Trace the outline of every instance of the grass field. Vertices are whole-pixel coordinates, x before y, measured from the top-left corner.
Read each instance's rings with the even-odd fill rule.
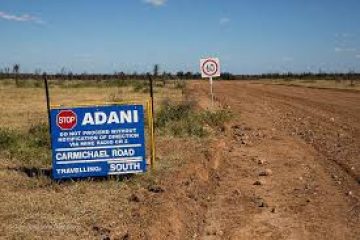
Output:
[[[19,129],[28,130],[32,125],[47,121],[46,108],[46,103],[45,90],[41,87],[26,87],[16,88],[13,84],[6,82],[6,84],[0,81],[0,99],[2,99],[0,107],[1,116],[0,117],[0,124],[1,128]],[[51,86],[50,90],[51,102],[52,105],[65,105],[89,104],[105,102],[119,102],[129,100],[145,101],[150,98],[146,86],[139,85],[122,87],[110,86],[99,84],[99,86],[89,84],[91,87],[84,87],[85,82],[77,82],[77,84],[72,82],[68,85],[64,84],[59,85],[55,82],[50,82]],[[170,99],[175,102],[182,100],[182,91],[173,84],[169,84],[166,88],[162,87],[156,87],[155,106],[158,106],[165,99]]]
[[[2,99],[0,107],[0,129],[9,129],[13,135],[18,135],[17,140],[21,144],[14,149],[17,154],[11,155],[12,148],[8,145],[1,151],[0,160],[0,200],[1,204],[0,211],[1,220],[0,227],[0,238],[21,239],[52,238],[56,236],[60,239],[78,239],[78,237],[92,239],[98,239],[101,234],[101,227],[106,223],[117,225],[119,234],[123,231],[121,223],[130,216],[131,206],[127,203],[132,189],[136,189],[145,184],[150,184],[154,175],[139,176],[126,181],[98,181],[92,182],[84,181],[59,184],[52,182],[49,177],[44,176],[34,177],[28,177],[26,173],[18,169],[23,166],[32,167],[49,167],[49,155],[50,149],[41,147],[30,147],[26,139],[29,135],[29,129],[40,124],[46,125],[47,121],[45,91],[39,87],[26,87],[16,88],[11,84],[3,84],[0,88],[0,99]],[[73,105],[85,103],[90,104],[96,102],[113,102],[131,100],[145,100],[149,98],[147,93],[137,90],[130,86],[120,87],[93,86],[89,87],[65,87],[53,85],[50,89],[52,104]],[[166,98],[182,101],[181,90],[171,87],[165,88],[156,88],[156,106]],[[167,154],[167,161],[178,158],[175,152]],[[157,167],[161,170],[161,164]]]
[[[172,170],[182,165],[186,159],[194,159],[195,149],[201,147],[208,139],[198,137],[191,126],[196,125],[195,130],[203,133],[202,126],[193,123],[217,126],[225,120],[222,112],[213,114],[209,112],[196,113],[186,105],[177,107],[179,103],[184,102],[183,88],[175,84],[167,84],[165,88],[159,84],[155,89],[155,105],[161,119],[161,126],[162,130],[157,132],[157,156],[155,168],[149,173],[120,180],[116,178],[100,180],[71,181],[57,184],[41,172],[38,176],[39,169],[51,167],[50,152],[47,128],[47,120],[45,94],[44,89],[38,86],[29,86],[17,88],[10,82],[0,85],[0,97],[2,101],[0,108],[0,222],[0,239],[98,239],[105,234],[108,228],[112,228],[112,234],[122,236],[127,230],[123,224],[131,222],[134,206],[129,203],[132,192],[146,188],[158,182],[164,174],[171,174]],[[149,97],[145,87],[139,86],[127,86],[117,87],[104,85],[87,87],[75,85],[65,87],[52,83],[50,91],[52,104],[71,105],[83,103],[114,102],[130,100],[147,100]],[[162,102],[169,102],[173,104],[161,109]],[[183,138],[182,134],[195,136]],[[182,116],[186,116],[185,121],[181,120]],[[177,129],[175,134],[172,129]]]
[[[30,178],[23,171],[18,171],[18,167],[50,167],[49,156],[50,149],[46,146],[42,147],[31,147],[30,140],[26,140],[27,136],[35,137],[28,133],[32,127],[42,125],[47,126],[46,102],[44,89],[39,87],[26,87],[16,88],[10,83],[0,85],[0,98],[3,102],[0,106],[0,129],[9,129],[13,135],[18,135],[17,140],[20,144],[13,150],[16,154],[12,157],[10,148],[2,149],[0,159],[0,200],[1,204],[0,211],[1,220],[0,227],[0,238],[15,239],[34,239],[40,236],[51,238],[55,236],[59,238],[75,239],[79,236],[91,239],[97,236],[88,235],[98,226],[112,218],[116,223],[116,219],[128,218],[130,213],[127,202],[132,188],[136,188],[155,177],[148,175],[123,182],[115,181],[103,181],[91,182],[85,181],[60,184],[55,183],[45,176]],[[52,104],[68,105],[87,104],[102,102],[114,102],[130,100],[145,100],[149,99],[148,93],[138,90],[131,86],[119,87],[109,86],[73,87],[52,84],[50,91]],[[156,88],[156,96],[155,100],[156,106],[167,97],[178,101],[182,100],[181,90],[177,89],[171,85],[166,88]],[[178,158],[170,153],[167,157],[167,161]]]

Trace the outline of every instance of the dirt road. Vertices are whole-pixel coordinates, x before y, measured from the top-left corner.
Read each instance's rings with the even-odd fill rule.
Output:
[[[166,191],[160,194],[147,196],[137,213],[133,223],[131,232],[136,232],[141,216],[147,216],[148,221],[142,225],[144,231],[133,237],[143,239],[316,239],[360,239],[360,179],[360,93],[350,92],[234,82],[216,82],[215,89],[217,103],[232,110],[236,117],[218,138],[202,148],[192,149],[193,159],[171,176],[166,177],[159,183]],[[203,82],[193,82],[190,86],[191,97],[197,99],[200,105],[207,107],[209,103],[208,85]]]
[[[222,239],[257,240],[271,239],[312,240],[360,240],[360,92],[333,90],[325,90],[275,85],[266,85],[247,82],[221,82],[215,81],[216,107],[230,108],[235,117],[223,128],[216,129],[206,126],[211,133],[208,138],[180,137],[157,134],[157,157],[154,171],[147,174],[111,181],[78,181],[58,184],[43,176],[38,177],[7,167],[0,167],[0,239],[28,239],[41,238],[66,239],[177,240],[218,240]],[[197,102],[201,109],[210,107],[209,87],[206,81],[188,83],[185,96]],[[6,150],[0,162],[6,166],[14,159],[6,159]]]

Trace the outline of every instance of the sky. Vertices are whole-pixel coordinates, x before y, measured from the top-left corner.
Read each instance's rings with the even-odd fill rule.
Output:
[[[60,72],[63,67],[67,71],[79,73],[148,72],[154,64],[159,64],[162,71],[174,72],[179,71],[199,71],[199,59],[206,57],[220,57],[222,71],[243,74],[278,72],[337,72],[360,71],[360,0],[102,0],[63,0],[59,1],[39,0],[0,0],[0,69],[19,63],[21,72],[34,72],[36,69],[49,72]]]

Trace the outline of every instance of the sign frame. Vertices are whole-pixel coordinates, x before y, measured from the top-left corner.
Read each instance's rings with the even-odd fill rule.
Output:
[[[219,58],[215,58],[211,57],[209,58],[205,58],[200,60],[200,67],[202,78],[207,78],[220,77],[221,75],[221,69],[220,62]],[[213,69],[214,68],[216,69]]]
[[[139,101],[116,103],[85,104],[81,105],[67,106],[51,106],[50,111],[51,140],[52,152],[52,178],[56,180],[72,178],[99,177],[105,177],[111,175],[118,175],[136,173],[142,173],[146,172],[148,162],[146,158],[146,151],[145,130],[146,118],[148,126],[148,141],[150,145],[150,162],[152,166],[155,156],[154,130],[153,121],[152,111],[151,107],[150,100],[149,100],[144,103]],[[140,109],[141,113],[139,117],[140,125],[140,135],[142,135],[141,140],[142,144],[140,152],[142,157],[141,162],[141,169],[136,171],[117,172],[115,173],[111,172],[100,171],[96,173],[88,174],[70,174],[63,176],[59,175],[58,168],[54,154],[54,153],[58,147],[56,141],[54,141],[54,135],[60,131],[76,131],[79,126],[74,126],[71,130],[61,130],[59,126],[57,126],[58,122],[57,115],[61,111],[85,109],[117,108],[132,108],[136,107]],[[81,171],[85,169],[78,166],[76,166],[76,171]],[[81,120],[77,119],[77,125],[79,125]]]

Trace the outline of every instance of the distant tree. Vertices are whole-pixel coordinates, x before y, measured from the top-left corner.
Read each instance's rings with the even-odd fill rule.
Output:
[[[192,72],[189,71],[185,73],[185,78],[188,79],[192,79],[193,77],[193,76]]]
[[[120,80],[124,80],[126,75],[125,73],[121,71],[122,72],[118,72],[114,73],[115,78]]]
[[[18,88],[19,85],[18,77],[20,69],[20,65],[18,64],[14,64],[13,68],[13,72],[15,75],[15,83]]]
[[[69,80],[73,80],[73,74],[70,70],[68,73],[68,78]]]
[[[198,73],[194,73],[193,78],[196,79],[201,79],[201,73],[197,72]]]
[[[225,72],[221,74],[221,78],[224,80],[234,80],[235,78],[232,74],[228,72]]]
[[[18,72],[19,74],[20,66],[19,64],[18,64],[14,64],[13,69],[13,73],[17,74]]]
[[[179,79],[183,79],[184,75],[184,72],[180,71],[176,73],[176,75]]]
[[[155,78],[158,77],[159,73],[159,65],[157,64],[155,64],[153,70],[153,75]]]

